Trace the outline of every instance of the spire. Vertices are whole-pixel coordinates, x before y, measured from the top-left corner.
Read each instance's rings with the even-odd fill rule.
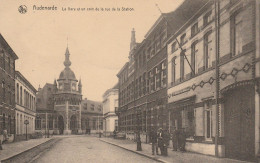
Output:
[[[54,86],[57,86],[57,83],[55,78],[54,81]]]
[[[79,84],[77,85],[82,86],[81,81],[81,79],[79,79]]]
[[[54,83],[54,92],[56,93],[58,89],[57,87],[57,83],[55,78]]]
[[[66,68],[69,68],[70,64],[71,66],[71,61],[69,59],[70,53],[69,52],[68,45],[65,53],[65,59],[64,64]]]
[[[135,30],[134,27],[131,33],[131,38],[130,49],[131,51],[134,47],[136,43],[135,32]]]
[[[79,93],[82,93],[82,88],[81,79],[79,79],[78,88]]]

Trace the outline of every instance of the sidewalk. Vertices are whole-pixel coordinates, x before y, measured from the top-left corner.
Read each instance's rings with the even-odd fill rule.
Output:
[[[128,140],[123,140],[108,138],[100,138],[101,141],[117,146],[136,153],[160,162],[171,163],[198,163],[196,162],[203,163],[245,163],[245,161],[234,160],[225,158],[216,158],[216,157],[199,154],[187,152],[173,151],[169,147],[168,150],[168,156],[152,155],[152,152],[151,145],[149,144],[142,143],[142,151],[136,151],[136,146],[137,146],[135,142]]]
[[[31,139],[27,141],[21,141],[2,145],[3,149],[4,150],[0,150],[0,160],[3,160],[18,154],[23,152],[34,147],[47,141],[53,138],[41,138],[39,139]]]

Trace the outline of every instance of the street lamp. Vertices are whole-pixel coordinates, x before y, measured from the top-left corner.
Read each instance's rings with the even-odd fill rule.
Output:
[[[142,151],[141,143],[140,132],[140,110],[137,110],[137,115],[136,113],[137,117],[137,141],[136,139],[137,143],[137,151]]]
[[[28,140],[27,133],[27,126],[29,123],[29,121],[27,120],[25,120],[24,123],[26,126],[26,140]]]

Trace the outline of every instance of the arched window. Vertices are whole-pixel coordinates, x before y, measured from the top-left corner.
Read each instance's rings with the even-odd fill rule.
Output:
[[[24,105],[22,103],[23,99],[22,88],[22,86],[20,86],[20,105]]]
[[[192,75],[196,75],[194,74],[198,73],[198,67],[196,62],[198,62],[197,59],[198,48],[197,47],[197,42],[196,40],[193,44],[192,42],[191,49],[191,65],[193,70]]]
[[[35,124],[36,130],[40,130],[41,128],[41,119],[38,115],[35,120],[35,122],[36,126]]]
[[[213,58],[212,54],[213,50],[212,49],[212,31],[207,32],[204,36],[204,69],[206,69],[212,67],[212,56]]]
[[[17,82],[16,91],[17,91],[16,98],[16,102],[19,103],[19,84]]]

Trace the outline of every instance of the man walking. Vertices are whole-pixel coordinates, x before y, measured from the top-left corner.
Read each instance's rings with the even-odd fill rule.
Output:
[[[178,133],[176,129],[176,127],[174,127],[173,130],[172,135],[172,139],[173,151],[177,151],[178,147]]]
[[[163,137],[163,154],[161,155],[168,156],[168,149],[167,151],[170,139],[170,135],[168,131],[169,130],[164,129],[166,130],[163,130],[162,139]]]
[[[164,153],[164,150],[163,145],[164,147],[163,139],[162,135],[163,136],[162,130],[160,127],[158,134],[157,138],[158,136],[158,146],[160,149],[161,155],[165,154]]]
[[[154,155],[154,150],[156,150],[156,154],[158,155],[157,139],[157,134],[153,128],[150,135],[151,136],[152,148],[152,155]]]

